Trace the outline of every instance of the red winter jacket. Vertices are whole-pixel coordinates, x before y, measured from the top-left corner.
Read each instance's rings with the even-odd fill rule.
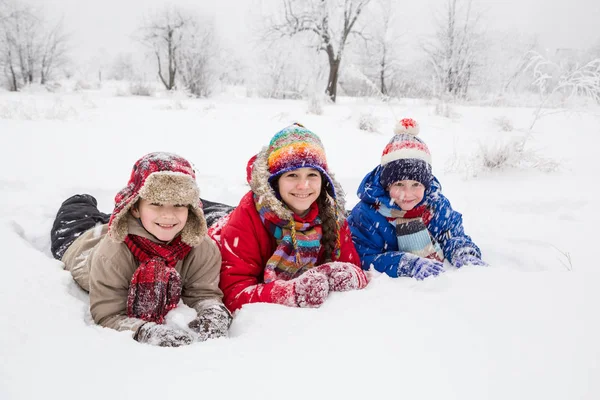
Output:
[[[258,302],[273,302],[271,292],[275,282],[263,284],[263,272],[267,262],[274,252],[277,246],[276,240],[265,227],[255,206],[252,190],[242,198],[239,205],[230,215],[229,219],[215,237],[221,247],[222,259],[220,278],[220,287],[224,294],[224,303],[230,311],[238,310],[243,304]],[[332,261],[350,262],[356,266],[357,273],[362,274],[359,257],[352,241],[348,226],[345,221],[340,232],[341,249],[340,256]],[[317,265],[323,263],[322,248]]]

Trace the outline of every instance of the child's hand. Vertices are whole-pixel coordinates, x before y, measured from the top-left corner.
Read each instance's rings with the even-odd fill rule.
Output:
[[[401,258],[398,270],[398,276],[409,276],[418,280],[422,280],[430,276],[437,276],[439,273],[444,272],[443,263],[439,261],[421,257],[408,253],[404,253]]]
[[[160,325],[153,322],[148,322],[139,327],[134,337],[136,341],[162,347],[177,347],[190,344],[194,341],[194,337],[189,333],[183,330],[164,325]]]
[[[232,321],[231,313],[222,305],[215,305],[203,309],[198,312],[198,317],[190,322],[188,326],[198,335],[198,341],[204,341],[215,338],[226,337]]]
[[[309,270],[298,277],[288,282],[294,282],[295,296],[297,305],[300,307],[309,307],[311,308],[318,307],[323,304],[327,297],[330,289],[327,277],[323,274],[313,270]]]
[[[471,254],[466,254],[461,256],[455,257],[454,261],[454,265],[458,268],[459,268],[465,265],[485,266],[489,265],[483,261],[478,257]]]
[[[273,302],[284,305],[291,306],[314,308],[319,307],[326,299],[330,290],[327,276],[314,269],[312,269],[289,281],[276,281],[276,286],[272,291],[279,293],[273,297]]]
[[[328,277],[329,289],[332,291],[346,291],[360,289],[364,288],[368,282],[365,274],[359,267],[347,262],[328,262],[312,269],[322,273]]]

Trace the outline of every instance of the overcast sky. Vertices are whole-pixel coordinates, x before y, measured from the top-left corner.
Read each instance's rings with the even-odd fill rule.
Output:
[[[261,7],[272,0],[175,0],[170,2],[161,0],[26,0],[31,4],[44,8],[46,15],[54,17],[64,16],[64,26],[73,36],[73,56],[76,61],[82,62],[99,54],[99,49],[104,49],[104,55],[113,56],[121,52],[135,51],[140,48],[129,38],[148,10],[161,8],[167,4],[174,4],[200,11],[209,11],[214,13],[220,31],[232,42],[240,42],[247,36],[247,27],[250,15],[260,15]],[[525,34],[537,34],[542,44],[551,49],[564,47],[585,49],[600,40],[600,0],[473,0],[473,5],[482,10],[488,31],[512,31]],[[418,36],[431,30],[432,16],[446,0],[429,0],[413,1],[395,0],[403,6],[407,36]]]

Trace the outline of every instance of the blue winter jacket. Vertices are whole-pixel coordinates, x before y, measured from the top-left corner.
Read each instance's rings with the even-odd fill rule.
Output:
[[[405,253],[398,250],[398,245],[395,227],[381,214],[377,210],[379,204],[383,204],[391,208],[401,209],[391,199],[388,193],[380,182],[381,166],[378,166],[363,179],[357,192],[360,201],[352,210],[348,218],[349,225],[354,243],[361,259],[362,268],[367,270],[371,267],[380,272],[385,273],[391,277],[399,277],[398,270],[401,258]],[[440,182],[434,176],[429,186],[426,190],[422,201],[416,207],[424,204],[431,217],[424,220],[431,235],[439,244],[447,260],[453,264],[454,257],[468,253],[481,259],[481,251],[464,232],[461,214],[451,208],[449,200],[442,195]]]

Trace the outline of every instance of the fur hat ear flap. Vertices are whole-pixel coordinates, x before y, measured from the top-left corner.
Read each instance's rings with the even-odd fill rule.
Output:
[[[117,242],[122,242],[129,233],[128,222],[130,210],[138,201],[140,197],[139,195],[131,199],[131,205],[125,209],[121,210],[118,214],[113,213],[112,218],[109,225],[109,229],[108,233],[110,238]]]
[[[182,241],[192,247],[196,246],[200,243],[201,239],[207,232],[207,224],[202,209],[190,207],[190,211],[188,215],[188,219],[184,227],[181,232],[181,237]]]

